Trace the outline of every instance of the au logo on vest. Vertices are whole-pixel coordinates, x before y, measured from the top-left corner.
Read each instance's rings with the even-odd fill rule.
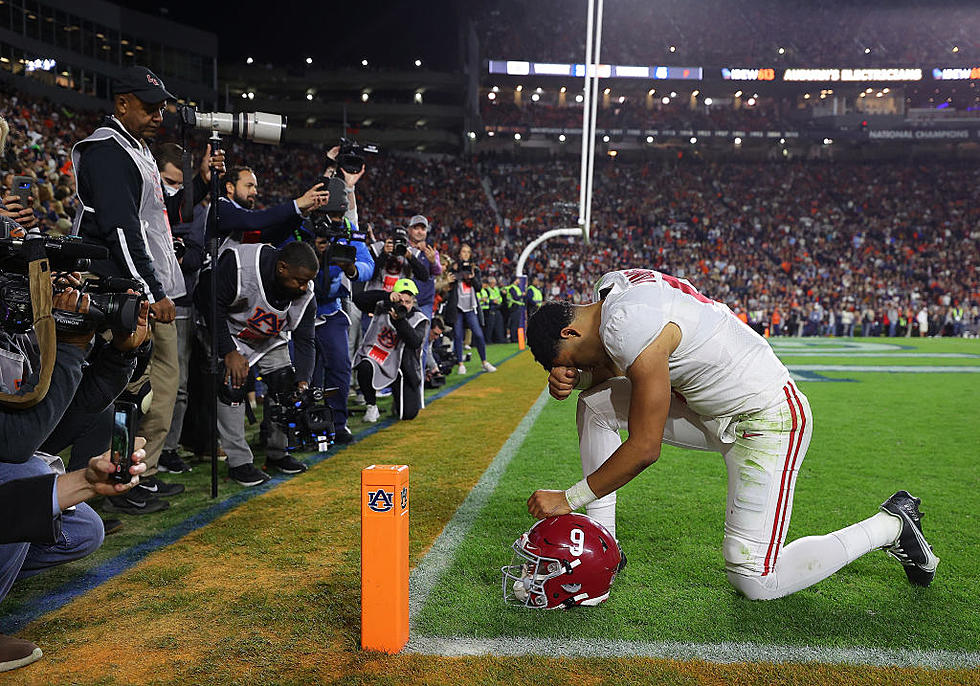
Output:
[[[252,315],[247,321],[247,328],[240,333],[239,337],[244,339],[276,336],[281,332],[286,320],[280,317],[274,312],[265,310],[261,307],[256,307]]]
[[[382,489],[368,492],[368,506],[372,511],[381,513],[390,511],[393,507],[393,492]]]

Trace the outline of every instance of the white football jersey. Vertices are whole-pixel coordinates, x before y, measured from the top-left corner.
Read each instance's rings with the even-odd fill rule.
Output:
[[[782,388],[789,379],[789,372],[772,350],[767,341],[735,316],[727,306],[704,296],[686,281],[651,270],[629,269],[605,274],[596,283],[595,296],[602,300],[600,333],[605,349],[620,372],[625,372],[644,349],[657,338],[668,323],[674,322],[681,331],[681,341],[668,360],[671,386],[688,404],[701,417],[731,417],[768,408],[784,400]]]

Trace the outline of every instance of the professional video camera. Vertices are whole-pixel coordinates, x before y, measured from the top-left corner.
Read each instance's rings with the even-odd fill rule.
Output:
[[[0,326],[9,333],[27,333],[32,329],[34,321],[27,264],[42,254],[46,256],[52,272],[88,271],[92,260],[104,259],[108,256],[105,248],[84,243],[81,239],[71,236],[56,238],[38,235],[26,238],[0,237]],[[140,303],[146,297],[140,294],[141,284],[135,280],[116,277],[97,276],[93,279],[86,279],[78,290],[90,294],[90,310],[84,313],[55,310],[51,314],[58,330],[68,332],[100,331],[110,328],[131,332],[137,329]],[[126,293],[131,288],[138,294]]]
[[[332,411],[326,403],[326,397],[331,392],[318,388],[306,388],[304,389],[292,389],[269,394],[271,402],[269,420],[279,427],[286,437],[287,444],[285,450],[292,451],[304,449],[327,450],[334,440],[334,427]]]
[[[453,272],[458,279],[471,286],[474,275],[474,268],[471,261],[464,261],[459,263],[454,267]]]
[[[367,143],[365,144],[359,144],[355,139],[340,138],[340,150],[336,161],[340,169],[349,174],[356,174],[365,166],[366,162],[363,154],[379,154],[381,151],[379,145]]]
[[[325,238],[330,241],[330,245],[324,255],[324,260],[326,264],[345,263],[350,264],[356,262],[356,250],[355,246],[338,242],[342,240],[366,242],[366,233],[358,230],[343,216],[347,209],[346,186],[342,180],[335,177],[318,181],[317,183],[325,183],[330,194],[329,203],[311,216],[312,231],[317,238]]]
[[[261,112],[232,114],[222,112],[202,113],[187,105],[177,105],[182,127],[189,129],[193,128],[235,136],[244,140],[276,145],[282,142],[287,125],[287,116]]]

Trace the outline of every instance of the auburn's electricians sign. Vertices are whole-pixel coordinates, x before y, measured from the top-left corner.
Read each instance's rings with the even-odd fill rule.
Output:
[[[817,69],[803,68],[792,68],[784,70],[782,81],[807,82],[864,82],[887,81],[918,81],[923,79],[922,69],[918,68],[838,68]]]

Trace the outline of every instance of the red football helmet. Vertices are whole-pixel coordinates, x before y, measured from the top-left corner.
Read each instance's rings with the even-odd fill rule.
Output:
[[[621,551],[614,537],[598,522],[584,514],[572,513],[548,518],[537,522],[513,544],[514,555],[511,565],[502,567],[502,588],[505,602],[537,609],[567,608],[577,605],[594,606],[606,600],[621,561]]]

